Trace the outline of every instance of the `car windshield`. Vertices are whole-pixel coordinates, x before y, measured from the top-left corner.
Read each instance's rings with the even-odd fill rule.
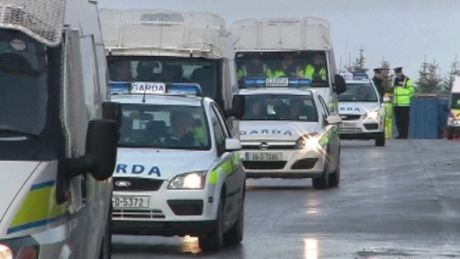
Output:
[[[460,94],[456,93],[453,93],[451,99],[451,107],[456,109],[460,109]]]
[[[259,52],[237,53],[235,59],[238,79],[240,88],[250,87],[256,81],[250,80],[255,78],[265,80],[264,82],[260,81],[258,82],[266,85],[264,86],[286,86],[294,84],[300,84],[315,87],[329,87],[329,79],[325,52],[317,51],[305,51],[303,52]],[[284,85],[272,85],[275,78],[284,78],[291,79]],[[303,81],[297,81],[293,79],[306,79]],[[279,79],[277,83],[281,82]]]
[[[182,58],[160,57],[108,57],[109,75],[111,81],[136,82],[154,82],[177,83],[198,83],[201,87],[205,96],[216,99],[220,92],[219,88],[221,79],[220,76],[220,61],[197,58]]]
[[[245,98],[245,110],[242,120],[281,120],[290,121],[294,120],[297,121],[314,122],[318,121],[317,109],[313,97],[310,95],[247,95]]]
[[[358,83],[360,84],[352,83],[347,83],[347,90],[339,95],[339,101],[342,102],[377,102],[378,98],[373,85],[370,83]]]
[[[172,149],[185,149],[210,150],[210,142],[208,126],[203,108],[201,107],[158,105],[134,104],[122,104],[122,122],[121,124],[119,146],[124,147],[142,147]]]
[[[45,46],[22,33],[9,30],[0,30],[0,136],[21,135],[37,135],[43,130],[46,118],[47,98],[47,62],[46,55],[47,51]]]

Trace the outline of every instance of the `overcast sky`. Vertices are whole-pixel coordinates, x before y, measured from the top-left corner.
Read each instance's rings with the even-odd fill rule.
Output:
[[[233,21],[246,18],[271,17],[292,17],[311,16],[324,18],[330,20],[332,38],[337,65],[348,63],[350,56],[352,60],[358,56],[360,46],[364,48],[368,67],[373,68],[379,66],[383,58],[391,63],[392,67],[403,66],[407,75],[415,79],[418,78],[418,70],[425,57],[430,61],[434,59],[440,64],[443,77],[450,69],[450,65],[454,60],[456,55],[460,53],[460,0],[454,0],[99,0],[100,8],[148,8],[190,11],[212,12],[220,15],[226,19],[228,28]]]

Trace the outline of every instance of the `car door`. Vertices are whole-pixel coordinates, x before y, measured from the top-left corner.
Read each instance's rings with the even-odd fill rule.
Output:
[[[329,152],[329,156],[333,159],[330,159],[330,162],[334,163],[333,165],[329,167],[331,170],[335,168],[338,163],[339,159],[339,146],[340,144],[337,132],[337,126],[335,125],[328,125],[327,120],[328,115],[329,117],[329,112],[327,108],[326,104],[323,98],[319,95],[318,94],[318,99],[321,105],[322,115],[321,117],[320,115],[320,120],[322,119],[323,126],[325,129],[327,133],[329,142],[328,144]]]
[[[217,106],[214,103],[211,107],[211,120],[212,120],[217,149],[217,154],[221,162],[224,166],[225,170],[226,198],[226,214],[232,216],[228,219],[235,219],[238,214],[241,202],[242,202],[242,196],[244,185],[244,176],[238,157],[239,153],[235,151],[229,152],[225,152],[225,139],[231,137],[228,129],[224,121],[222,114]]]

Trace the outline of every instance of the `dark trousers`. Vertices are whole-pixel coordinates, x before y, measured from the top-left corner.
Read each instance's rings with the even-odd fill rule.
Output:
[[[410,107],[394,107],[395,116],[396,124],[398,132],[398,138],[403,139],[407,139],[408,137],[409,131],[410,111]]]

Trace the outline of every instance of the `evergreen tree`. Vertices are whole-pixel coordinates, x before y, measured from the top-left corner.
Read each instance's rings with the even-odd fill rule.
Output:
[[[347,67],[347,70],[351,72],[360,72],[364,73],[368,71],[369,69],[365,67],[366,59],[364,53],[365,50],[362,46],[359,50],[359,55],[351,65]]]
[[[384,59],[383,59],[381,64],[382,72],[382,84],[385,93],[392,93],[393,78],[392,77],[390,74],[390,63]]]
[[[446,78],[442,84],[442,92],[443,94],[447,94],[451,91],[455,78],[455,76],[459,76],[460,74],[460,64],[458,60],[458,57],[456,56],[454,61],[453,61],[451,65],[450,70]]]
[[[442,89],[441,83],[442,79],[439,73],[439,66],[433,58],[433,62],[427,62],[425,59],[420,68],[419,73],[419,78],[416,84],[419,91],[423,93],[440,93]]]

